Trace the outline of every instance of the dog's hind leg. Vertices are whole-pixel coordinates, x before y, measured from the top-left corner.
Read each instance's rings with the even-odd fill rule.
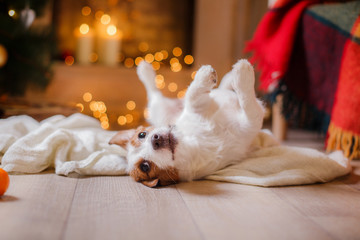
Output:
[[[148,120],[152,125],[157,126],[161,126],[174,124],[177,118],[181,112],[183,108],[182,101],[177,99],[172,99],[164,97],[161,92],[156,86],[155,80],[156,74],[152,67],[153,66],[143,60],[139,65],[137,69],[137,73],[139,78],[144,85],[147,93],[148,103],[148,110],[149,116]]]
[[[261,129],[263,120],[264,113],[264,109],[261,102],[256,98],[255,87],[254,89],[255,79],[254,70],[251,64],[247,60],[243,59],[237,62],[233,67],[232,71],[233,77],[232,86],[237,95],[240,107],[239,112],[238,118],[238,122],[241,124],[240,129],[245,129],[252,132],[257,132]]]
[[[217,82],[217,75],[214,69],[211,66],[207,65],[201,67],[197,72],[194,81],[190,85],[185,95],[184,110],[197,113],[206,117],[215,112],[217,107],[218,107],[214,100],[209,95],[210,91],[216,86]]]
[[[219,85],[218,89],[222,89],[233,90],[232,83],[233,79],[233,75],[231,70],[230,72],[226,73],[222,79]]]

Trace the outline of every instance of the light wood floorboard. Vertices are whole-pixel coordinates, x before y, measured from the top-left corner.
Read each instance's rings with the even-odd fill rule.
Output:
[[[360,161],[353,161],[353,170],[351,174],[329,183],[301,186],[267,188],[209,181],[195,181],[158,189],[151,189],[135,182],[129,176],[117,177],[113,176],[83,177],[76,175],[69,177],[56,176],[52,171],[39,174],[27,175],[10,175],[11,183],[6,195],[0,198],[0,240],[27,239],[41,240],[56,239],[60,240],[85,239],[89,240],[96,239],[106,240],[111,239],[202,239],[317,239],[360,239]],[[289,138],[284,144],[310,147],[323,150],[323,138],[315,134],[301,131],[289,131]]]
[[[19,239],[61,239],[63,234],[65,225],[67,221],[71,206],[77,182],[77,179],[67,178],[56,175],[52,173],[42,173],[44,174],[24,175],[10,175],[10,185],[8,190],[4,196],[0,198],[0,239],[4,240]]]
[[[175,186],[157,189],[150,189],[133,181],[131,178],[127,177],[98,177],[80,178],[77,187],[67,225],[64,239],[200,239],[202,238],[190,213],[177,191]]]

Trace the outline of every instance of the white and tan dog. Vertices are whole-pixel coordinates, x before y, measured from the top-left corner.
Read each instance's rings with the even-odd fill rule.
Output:
[[[262,126],[264,111],[262,104],[256,97],[254,87],[254,69],[247,60],[239,60],[233,67],[232,71],[226,74],[220,85],[217,89],[212,89],[216,86],[217,80],[216,71],[210,66],[202,66],[198,71],[194,80],[189,87],[183,100],[165,98],[155,86],[155,73],[151,66],[145,62],[140,63],[137,72],[139,77],[145,86],[148,94],[148,106],[151,126],[146,128],[141,126],[136,129],[120,131],[110,140],[110,144],[117,144],[127,149],[128,173],[137,181],[149,187],[163,186],[179,182],[199,179],[227,166],[242,160],[250,150],[250,146]]]

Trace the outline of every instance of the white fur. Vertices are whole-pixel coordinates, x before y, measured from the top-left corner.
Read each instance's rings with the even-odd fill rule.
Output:
[[[140,79],[146,87],[148,96],[149,122],[156,128],[148,133],[142,144],[138,149],[129,145],[128,154],[129,172],[140,157],[153,162],[160,168],[175,167],[179,173],[180,180],[187,181],[201,178],[244,158],[250,149],[250,145],[262,127],[264,110],[260,101],[256,99],[254,87],[254,69],[247,60],[239,60],[230,72],[226,75],[217,89],[212,89],[216,86],[217,80],[216,71],[210,66],[202,66],[198,71],[194,80],[189,87],[183,100],[165,98],[155,86],[155,73],[151,66],[144,61],[139,66],[137,72]],[[177,145],[173,154],[168,148],[155,150],[151,146],[151,137],[155,134],[167,134],[171,131],[177,140]]]

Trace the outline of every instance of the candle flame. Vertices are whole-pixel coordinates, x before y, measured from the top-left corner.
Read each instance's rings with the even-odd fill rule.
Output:
[[[115,25],[109,25],[107,28],[107,34],[111,36],[115,35],[117,31],[117,29]]]
[[[88,33],[90,29],[88,24],[81,24],[80,29],[79,27],[80,33],[84,35]]]
[[[101,20],[101,23],[105,25],[110,23],[111,19],[111,17],[107,14],[103,14],[101,17],[100,22]]]

